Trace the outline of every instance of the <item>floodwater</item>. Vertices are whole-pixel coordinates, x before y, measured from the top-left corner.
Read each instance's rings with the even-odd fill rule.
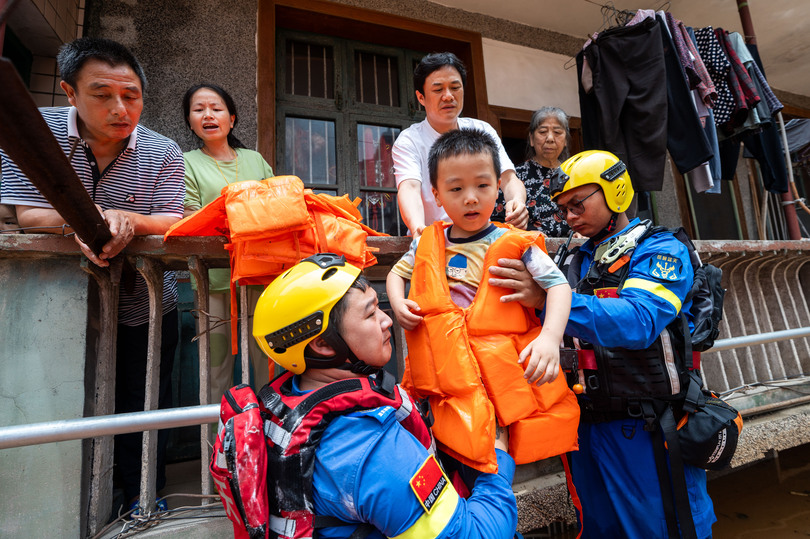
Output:
[[[713,528],[714,539],[773,539],[810,537],[810,445],[806,445],[780,452],[777,459],[763,461],[746,468],[709,481],[708,490],[714,502],[717,521]]]
[[[762,461],[741,469],[721,475],[710,471],[708,489],[714,504],[717,521],[712,529],[714,539],[776,539],[810,537],[810,443],[790,450],[779,452],[778,457]],[[558,523],[542,530],[537,530],[524,534],[525,539],[572,539],[576,537],[576,529]]]

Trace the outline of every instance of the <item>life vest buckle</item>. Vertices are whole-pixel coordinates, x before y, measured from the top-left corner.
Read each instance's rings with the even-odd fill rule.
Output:
[[[576,371],[578,368],[578,352],[576,349],[566,348],[560,348],[560,366],[563,371],[568,372]]]
[[[370,386],[375,391],[389,398],[393,399],[395,395],[394,394],[396,387],[396,380],[393,375],[382,369],[375,374],[369,377]]]

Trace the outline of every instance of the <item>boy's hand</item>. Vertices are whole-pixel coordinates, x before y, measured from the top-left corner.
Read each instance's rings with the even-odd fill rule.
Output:
[[[412,330],[422,321],[423,317],[417,314],[421,310],[418,304],[412,300],[403,298],[400,302],[391,302],[392,310],[400,326],[406,330]]]
[[[529,384],[537,382],[538,386],[555,379],[559,373],[559,342],[544,336],[543,332],[535,339],[520,353],[518,362],[522,364],[526,362],[524,377],[528,379]]]
[[[494,445],[495,449],[500,449],[508,453],[508,427],[502,427],[496,423],[496,436]]]

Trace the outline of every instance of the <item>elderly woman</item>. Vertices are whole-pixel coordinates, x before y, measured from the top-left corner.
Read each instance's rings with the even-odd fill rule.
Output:
[[[528,230],[539,230],[549,237],[560,237],[567,236],[570,230],[567,223],[554,220],[555,204],[551,202],[549,195],[549,182],[552,173],[567,156],[567,145],[570,138],[568,116],[562,109],[554,107],[544,107],[534,112],[530,124],[527,142],[527,160],[516,168],[517,177],[524,182],[527,194],[526,206],[529,212]],[[504,194],[500,193],[492,219],[498,221],[503,221]]]

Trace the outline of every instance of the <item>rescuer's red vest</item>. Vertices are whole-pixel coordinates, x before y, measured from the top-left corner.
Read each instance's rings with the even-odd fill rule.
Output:
[[[312,538],[316,528],[346,524],[332,517],[322,517],[313,514],[313,478],[316,449],[329,422],[339,415],[391,405],[396,411],[396,420],[428,449],[432,448],[433,440],[417,406],[404,390],[397,385],[393,376],[382,370],[370,377],[344,379],[299,396],[291,395],[293,373],[285,372],[260,390],[258,400],[249,386],[241,385],[231,389],[223,396],[220,413],[220,427],[210,466],[214,481],[234,530],[236,539],[264,538],[270,529],[281,539],[297,539]]]

